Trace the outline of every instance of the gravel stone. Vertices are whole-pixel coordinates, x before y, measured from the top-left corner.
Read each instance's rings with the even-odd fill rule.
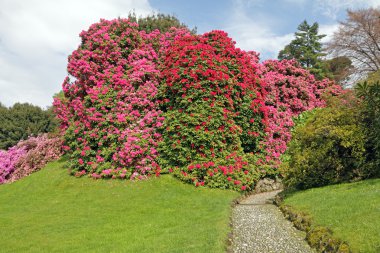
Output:
[[[252,195],[241,201],[234,207],[232,217],[233,234],[232,239],[232,251],[235,253],[311,253],[315,252],[309,246],[305,240],[305,233],[296,229],[289,220],[286,220],[280,210],[274,205],[272,200],[279,191],[273,191]]]

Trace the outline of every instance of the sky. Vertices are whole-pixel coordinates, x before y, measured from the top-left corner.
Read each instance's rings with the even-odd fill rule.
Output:
[[[109,19],[120,17],[126,17],[130,11],[134,11],[139,16],[145,16],[153,12],[157,12],[174,15],[191,28],[196,27],[199,34],[213,30],[224,30],[237,42],[237,46],[245,50],[253,50],[260,53],[262,60],[276,58],[279,51],[294,38],[294,33],[301,22],[306,19],[309,23],[318,22],[320,26],[320,33],[328,35],[323,39],[326,43],[337,28],[339,23],[346,18],[346,9],[352,9],[374,7],[380,7],[380,0],[199,0],[48,0],[0,0],[0,103],[10,107],[17,102],[27,102],[45,108],[52,105],[52,96],[61,90],[61,85],[66,75],[67,58],[80,44],[79,33],[102,18]]]

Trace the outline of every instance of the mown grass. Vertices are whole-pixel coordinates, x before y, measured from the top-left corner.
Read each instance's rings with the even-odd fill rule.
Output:
[[[329,228],[333,231],[334,236],[348,242],[351,249],[355,252],[377,253],[380,252],[380,179],[373,179],[354,183],[343,184],[311,189],[304,191],[295,193],[285,198],[284,203],[293,207],[300,211],[308,213],[312,216],[315,223]]]
[[[0,186],[0,252],[221,252],[225,251],[225,245],[229,228],[230,202],[240,195],[236,192],[221,190],[201,189],[185,184],[169,176],[165,176],[137,182],[114,180],[94,180],[87,178],[75,178],[68,175],[66,170],[62,168],[64,161],[58,161],[49,164],[46,168],[30,176],[12,184]]]

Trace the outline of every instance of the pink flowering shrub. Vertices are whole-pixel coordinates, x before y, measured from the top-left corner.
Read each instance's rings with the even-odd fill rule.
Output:
[[[157,67],[158,56],[153,47],[160,41],[159,33],[148,34],[138,31],[136,24],[124,19],[111,20],[113,21],[102,20],[81,33],[82,43],[69,57],[68,72],[74,79],[66,78],[63,84],[64,99],[56,98],[54,105],[64,131],[65,143],[64,149],[70,154],[70,165],[73,174],[78,176],[89,174],[96,178],[142,178],[152,173],[159,173],[160,168],[155,161],[158,154],[156,148],[162,136],[155,129],[161,125],[164,119],[155,100],[157,90],[159,74]]]
[[[274,163],[274,166],[278,165],[280,155],[284,153],[291,138],[291,129],[293,126],[293,118],[297,116],[304,111],[310,110],[317,107],[321,107],[325,106],[325,102],[323,98],[323,94],[328,93],[334,95],[340,94],[342,90],[340,86],[336,85],[328,79],[320,81],[316,80],[312,74],[307,70],[303,69],[295,60],[284,60],[280,61],[274,60],[268,60],[263,63],[261,78],[266,84],[266,89],[267,93],[265,101],[268,112],[268,120],[267,137],[264,143],[268,155],[266,159],[266,163]]]
[[[26,140],[21,141],[16,145],[5,151],[0,149],[0,183],[11,182],[15,181],[43,168],[48,162],[58,159],[62,154],[62,141],[60,137],[53,137],[49,138],[47,134],[43,134],[36,137],[31,137]]]
[[[26,154],[20,157],[20,158],[16,164],[15,170],[11,175],[8,181],[15,181],[43,168],[48,162],[53,161],[61,157],[62,153],[62,145],[63,143],[61,137],[57,136],[48,138],[48,134],[44,134],[36,137],[31,137],[24,141],[19,142],[18,146],[27,150]]]
[[[6,182],[14,171],[15,171],[17,162],[19,161],[21,157],[26,156],[24,155],[28,152],[27,151],[24,147],[20,147],[16,145],[10,148],[6,151],[4,150],[0,150],[0,184],[2,184]]]

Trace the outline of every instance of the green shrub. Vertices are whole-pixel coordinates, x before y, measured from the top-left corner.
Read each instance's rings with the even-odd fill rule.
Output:
[[[365,135],[367,136],[366,143],[366,148],[368,153],[366,162],[368,167],[370,168],[371,175],[379,177],[380,175],[380,109],[380,81],[366,83],[368,82],[361,83],[356,86],[356,95],[362,99],[362,106],[360,112],[361,116],[362,124],[365,129]],[[373,79],[368,80],[375,80],[376,76],[372,75]]]
[[[41,133],[45,133],[50,132],[57,128],[57,123],[54,119],[54,116],[51,110],[52,109],[44,110],[37,106],[31,104],[25,103],[17,103],[8,108],[0,105],[0,149],[7,149],[13,146],[21,140],[26,139],[30,136],[34,135],[35,136]]]
[[[287,157],[282,166],[285,176],[285,184],[290,187],[295,187],[301,189],[309,188],[369,177],[372,173],[365,164],[366,156],[365,140],[366,140],[365,130],[360,123],[359,107],[357,105],[358,101],[350,91],[338,98],[331,98],[326,108],[317,110],[306,119],[304,123],[299,124],[293,131],[293,138],[286,153]]]

